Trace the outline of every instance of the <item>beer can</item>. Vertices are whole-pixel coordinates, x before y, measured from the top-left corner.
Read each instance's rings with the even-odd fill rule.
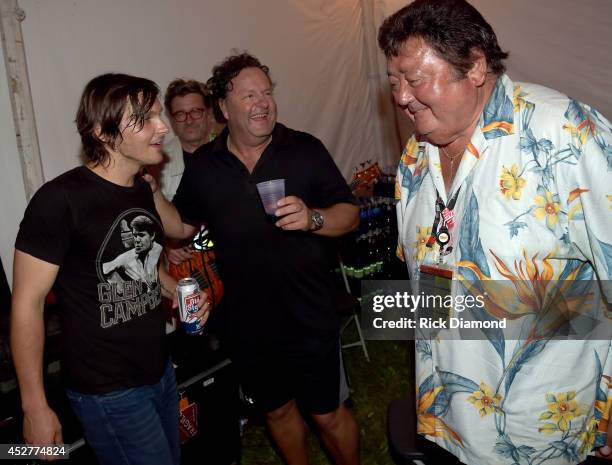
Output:
[[[197,282],[194,278],[188,277],[190,278],[179,279],[177,287],[177,294],[180,320],[185,332],[190,335],[197,335],[202,333],[203,327],[199,319],[195,314],[198,312],[199,294],[200,289]]]

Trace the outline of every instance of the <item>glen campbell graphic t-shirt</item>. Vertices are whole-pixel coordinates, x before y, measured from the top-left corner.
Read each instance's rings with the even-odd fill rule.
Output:
[[[161,296],[158,268],[164,238],[161,223],[154,206],[151,190],[147,183],[137,178],[133,187],[119,186],[100,177],[86,167],[78,167],[45,184],[34,196],[26,210],[16,242],[16,248],[39,259],[59,266],[55,287],[62,325],[63,367],[70,388],[78,392],[99,394],[140,385],[156,383],[161,378],[167,359],[164,311],[160,308]]]

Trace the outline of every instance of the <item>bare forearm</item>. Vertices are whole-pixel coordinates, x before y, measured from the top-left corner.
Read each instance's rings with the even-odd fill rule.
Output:
[[[172,300],[176,296],[176,291],[177,281],[173,278],[169,274],[166,270],[164,264],[160,262],[159,272],[162,294],[164,297]]]
[[[319,230],[313,233],[329,237],[335,237],[340,236],[356,229],[359,224],[359,208],[355,205],[347,203],[339,203],[325,209],[313,208],[320,212],[324,219],[324,226]]]
[[[29,444],[58,444],[63,443],[61,426],[55,413],[49,408],[44,391],[43,378],[43,353],[45,336],[43,312],[45,300],[58,274],[59,266],[39,259],[16,249],[14,258],[13,277],[13,296],[11,312],[11,345],[15,367],[19,384],[24,414],[23,429],[24,441]]]
[[[43,355],[45,335],[44,330],[43,307],[43,301],[35,302],[26,302],[17,294],[13,300],[11,315],[11,347],[13,360],[20,388],[23,411],[27,412],[47,407],[47,402],[44,390],[43,379]]]
[[[44,392],[43,381],[43,353],[45,336],[43,315],[45,299],[55,280],[59,269],[57,265],[45,262],[16,249],[14,258],[13,277],[13,295],[11,313],[11,347],[15,366],[20,387],[23,408],[26,413],[29,409],[48,408]]]

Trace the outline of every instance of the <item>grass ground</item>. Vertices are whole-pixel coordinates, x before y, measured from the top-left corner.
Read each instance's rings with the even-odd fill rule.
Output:
[[[352,392],[351,399],[351,409],[356,417],[360,427],[362,465],[394,465],[388,450],[386,428],[387,405],[394,399],[404,397],[412,388],[413,377],[408,368],[408,346],[407,342],[383,341],[368,341],[367,345],[371,361],[367,362],[360,348],[352,348],[344,351],[345,364],[350,380]],[[263,423],[255,420],[249,423],[244,432],[242,465],[282,465],[283,462],[271,445]],[[332,465],[331,461],[321,449],[319,440],[312,431],[308,431],[308,448],[311,465]]]

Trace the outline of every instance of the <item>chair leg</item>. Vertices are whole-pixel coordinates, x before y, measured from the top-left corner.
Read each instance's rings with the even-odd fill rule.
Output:
[[[345,323],[342,327],[342,332],[351,322],[355,323],[358,334],[359,340],[351,343],[342,344],[342,349],[350,348],[355,347],[361,347],[365,357],[368,362],[370,362],[369,354],[367,349],[366,342],[363,337],[358,316],[355,312]]]
[[[342,334],[346,328],[350,325],[353,320],[353,318],[352,316],[346,320],[341,327],[340,332]]]
[[[368,362],[370,362],[369,354],[366,345],[361,329],[360,325],[360,321],[357,314],[353,308],[353,313],[352,317],[347,320],[341,328],[341,334],[350,323],[352,321],[354,321],[356,325],[359,338],[358,342],[349,344],[341,345],[341,348],[356,347],[354,346],[361,345],[365,357]],[[347,293],[351,295],[351,290],[346,273],[343,261],[339,255],[339,262],[341,274]],[[357,299],[359,301],[361,300],[358,296]]]
[[[365,357],[368,362],[370,362],[369,354],[367,348],[361,329],[360,322],[358,315],[354,312],[354,316],[358,334]]]

